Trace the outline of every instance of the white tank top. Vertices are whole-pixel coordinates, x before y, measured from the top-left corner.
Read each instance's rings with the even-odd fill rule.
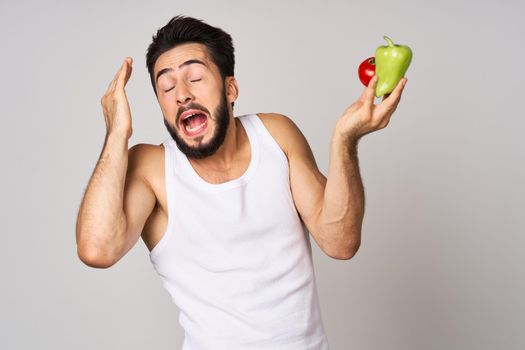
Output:
[[[290,190],[288,162],[286,156],[256,114],[238,116],[247,134],[251,149],[251,160],[248,168],[241,177],[221,184],[210,184],[200,177],[171,138],[165,141],[165,168],[168,214],[167,230],[162,238],[150,253],[150,259],[164,286],[180,310],[179,321],[185,332],[183,350],[245,350],[249,349],[326,350],[328,345],[322,321],[314,272],[309,234],[299,217]]]

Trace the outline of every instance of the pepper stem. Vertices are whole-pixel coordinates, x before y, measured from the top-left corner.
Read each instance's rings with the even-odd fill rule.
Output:
[[[392,40],[386,36],[384,36],[384,38],[387,42],[389,47],[390,45],[390,47],[394,46],[394,44]]]

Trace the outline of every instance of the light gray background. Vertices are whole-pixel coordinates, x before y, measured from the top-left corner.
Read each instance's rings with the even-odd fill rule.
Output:
[[[308,138],[322,172],[327,173],[331,132],[339,116],[363,91],[356,73],[358,64],[384,42],[383,34],[412,47],[414,55],[402,101],[387,128],[362,138],[359,153],[367,203],[361,249],[351,261],[332,260],[314,246],[315,267],[324,323],[332,349],[415,349],[523,349],[525,345],[524,221],[524,152],[523,73],[525,4],[519,1],[387,1],[207,1],[98,1],[2,1],[0,6],[1,148],[1,228],[2,234],[0,320],[0,349],[180,349],[183,339],[177,312],[150,263],[142,240],[118,264],[104,271],[84,266],[76,256],[75,221],[81,198],[103,144],[106,129],[99,101],[125,56],[134,57],[134,71],[126,89],[132,110],[134,133],[129,143],[160,143],[168,137],[145,67],[145,53],[154,32],[176,14],[191,15],[228,31],[234,39],[240,95],[235,108],[236,115],[259,112],[280,112],[292,118]]]

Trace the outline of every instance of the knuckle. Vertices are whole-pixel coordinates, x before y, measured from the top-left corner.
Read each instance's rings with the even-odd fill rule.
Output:
[[[108,91],[101,99],[101,103],[105,105],[111,104],[116,102],[118,99],[117,93],[113,90],[112,91]]]
[[[385,128],[388,123],[388,121],[386,120],[380,120],[376,122],[374,127],[377,131],[378,130]]]
[[[389,113],[393,112],[396,109],[397,103],[396,104],[393,100],[391,103],[386,104],[386,111]]]
[[[381,118],[373,118],[370,123],[372,127],[376,129],[381,127],[380,126],[382,125],[383,121],[383,119]]]
[[[116,99],[115,92],[113,91],[109,94],[108,94],[107,98],[108,102],[114,102]]]

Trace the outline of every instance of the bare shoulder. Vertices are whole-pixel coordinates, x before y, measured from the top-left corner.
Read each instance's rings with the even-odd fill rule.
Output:
[[[131,147],[128,152],[128,170],[127,172],[128,176],[139,177],[141,178],[155,190],[158,189],[159,184],[162,184],[164,179],[164,147],[162,144],[158,145],[140,143]]]
[[[259,113],[257,114],[266,128],[283,150],[289,159],[289,152],[299,140],[305,142],[304,136],[298,127],[292,119],[285,115],[277,113]]]
[[[164,149],[163,145],[155,145],[151,144],[139,143],[131,147],[128,152],[128,169],[141,172],[147,172],[153,170],[153,168],[157,168],[159,164],[163,162],[164,156]]]

